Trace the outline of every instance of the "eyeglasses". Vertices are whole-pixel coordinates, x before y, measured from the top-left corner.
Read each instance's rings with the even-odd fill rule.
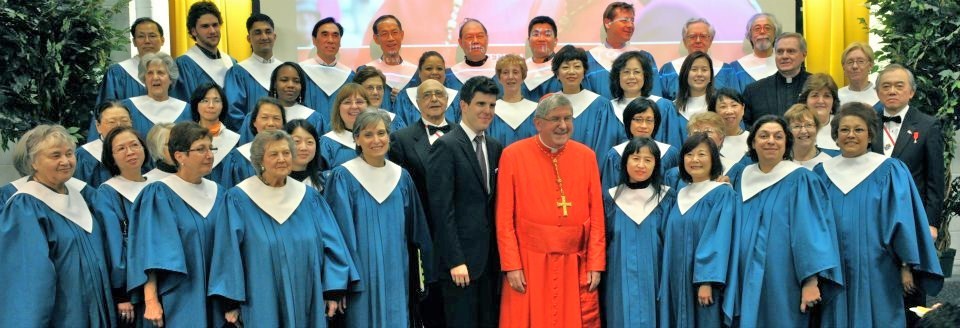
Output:
[[[652,118],[645,118],[639,117],[635,117],[630,120],[634,123],[642,124],[640,123],[651,125],[655,124],[655,120]]]
[[[574,119],[572,115],[571,116],[557,117],[547,117],[543,119],[551,123],[561,123],[559,122],[569,123],[573,121]]]
[[[161,36],[157,34],[149,34],[145,35],[141,34],[136,36],[135,39],[140,40],[148,40],[146,39],[155,40],[161,38]]]
[[[133,151],[135,152],[140,151],[144,148],[143,147],[142,145],[138,143],[134,143],[134,144],[127,145],[123,145],[113,148],[112,152],[115,154],[120,154],[125,153],[129,151]]]
[[[422,99],[429,99],[433,97],[436,97],[440,99],[444,99],[448,98],[446,92],[442,90],[437,90],[439,91],[427,91],[423,93],[420,97]]]
[[[847,128],[839,128],[838,130],[838,134],[841,135],[848,135],[852,132],[853,134],[858,136],[863,135],[867,133],[867,129],[858,127],[853,129]]]
[[[216,153],[218,149],[219,148],[213,147],[210,148],[204,147],[200,148],[194,149],[190,149],[186,151],[189,155],[190,152],[195,152],[201,155],[206,155],[212,153]]]
[[[222,104],[222,100],[219,98],[215,98],[211,99],[203,98],[205,99],[201,99],[199,103],[202,104],[206,105],[211,104]]]
[[[129,126],[131,124],[131,120],[126,118],[121,119],[107,120],[100,123],[105,124],[112,126],[116,126],[121,125]]]
[[[700,40],[698,39],[709,40],[713,37],[707,34],[689,34],[684,37],[687,39],[693,41]]]
[[[808,131],[812,131],[816,129],[816,125],[814,124],[806,123],[808,124],[794,124],[789,127],[793,130],[798,130],[805,129]]]
[[[617,18],[611,21],[614,23],[621,23],[633,25],[635,24],[634,17],[620,17],[622,18]]]
[[[774,26],[770,25],[754,25],[751,30],[755,33],[760,33],[766,31],[772,31],[774,30]]]
[[[848,66],[852,66],[856,65],[860,67],[863,67],[867,65],[868,61],[863,59],[859,59],[855,60],[848,60],[844,62],[844,65]]]

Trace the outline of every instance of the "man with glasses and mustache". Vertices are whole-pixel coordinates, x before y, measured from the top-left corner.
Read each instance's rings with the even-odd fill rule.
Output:
[[[688,55],[697,51],[708,53],[712,45],[716,32],[713,26],[704,18],[699,17],[689,19],[682,29],[682,43]],[[662,96],[669,99],[676,99],[679,87],[679,76],[680,68],[687,57],[686,55],[662,65],[659,72]],[[713,86],[715,90],[727,87],[737,87],[736,73],[731,65],[717,61],[711,57],[712,65],[714,74],[713,79]]]

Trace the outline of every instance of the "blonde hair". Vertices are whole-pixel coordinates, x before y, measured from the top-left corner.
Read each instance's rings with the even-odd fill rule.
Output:
[[[873,49],[868,44],[861,42],[856,41],[849,44],[842,53],[840,60],[842,65],[846,61],[847,57],[852,51],[857,50],[861,50],[869,60],[872,65],[875,59]]]
[[[689,120],[687,126],[697,126],[706,125],[711,126],[718,129],[717,133],[723,133],[725,127],[725,123],[720,115],[714,112],[708,112],[695,113]]]
[[[821,122],[816,112],[804,104],[794,104],[784,113],[783,117],[788,123],[802,120],[806,118],[812,118],[815,124],[818,131],[826,122]]]
[[[346,130],[346,125],[339,113],[339,107],[347,98],[359,95],[369,104],[370,102],[369,98],[364,87],[359,84],[351,82],[343,85],[340,90],[339,90],[331,109],[331,127],[334,132],[342,132]]]
[[[524,59],[518,55],[514,54],[509,54],[504,56],[497,60],[495,68],[495,74],[500,75],[501,71],[511,65],[519,66],[521,73],[522,79],[526,79],[527,75],[528,68]]]

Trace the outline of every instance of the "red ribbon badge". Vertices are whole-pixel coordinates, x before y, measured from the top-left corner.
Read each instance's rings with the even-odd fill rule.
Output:
[[[918,143],[917,142],[919,138],[919,133],[918,131],[914,131],[912,136],[913,138],[914,143]]]

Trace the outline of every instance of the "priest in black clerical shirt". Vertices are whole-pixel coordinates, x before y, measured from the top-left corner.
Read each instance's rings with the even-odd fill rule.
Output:
[[[777,40],[775,44],[775,57],[777,69],[777,73],[748,85],[744,90],[743,96],[746,106],[743,120],[747,125],[751,125],[755,119],[768,114],[782,116],[790,106],[797,103],[803,85],[810,74],[802,67],[807,54],[806,40],[800,33],[784,33]]]

